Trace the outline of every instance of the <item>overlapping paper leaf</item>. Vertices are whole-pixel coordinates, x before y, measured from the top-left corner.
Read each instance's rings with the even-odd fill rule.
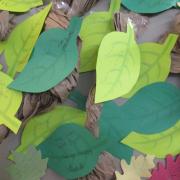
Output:
[[[141,13],[157,13],[168,9],[172,7],[175,7],[179,1],[179,0],[149,0],[122,0],[123,5],[127,7],[129,9],[136,12]]]
[[[51,111],[48,112],[38,116],[32,118],[26,126],[23,132],[21,140],[21,144],[16,150],[16,152],[22,152],[26,150],[31,145],[37,146],[38,145],[42,142],[61,125],[67,123],[75,123],[82,126],[84,125],[86,116],[86,113],[77,109],[66,106],[59,106],[61,107],[57,107]]]
[[[21,72],[27,63],[32,51],[38,37],[40,33],[46,17],[51,7],[51,4],[36,14],[28,18],[28,19],[16,26],[17,27],[13,30],[8,39],[4,50],[6,61],[8,68],[8,73],[11,77],[15,77],[16,72]]]
[[[176,143],[179,142],[180,142],[180,119],[176,124],[176,125],[172,127],[165,131],[161,132],[157,134],[145,135],[147,134],[141,134],[134,132],[132,132],[121,142],[129,146],[134,149],[146,154],[152,154],[159,158],[164,158],[168,154],[176,155],[177,154],[180,152],[180,143]]]
[[[166,83],[157,83],[147,86],[142,89],[132,98],[123,105],[119,106],[114,102],[110,101],[104,103],[99,121],[100,125],[100,135],[107,138],[111,144],[106,150],[116,156],[121,157],[121,154],[117,152],[116,143],[120,142],[120,146],[121,145],[120,141],[127,136],[130,132],[134,131],[136,132],[148,134],[157,133],[161,132],[171,127],[179,120],[180,116],[180,90],[174,86],[170,84]],[[116,148],[111,148],[114,146]]]
[[[180,155],[178,155],[174,160],[173,156],[169,155],[166,158],[166,164],[164,165],[161,163],[158,164],[157,168],[152,171],[152,175],[150,179],[148,180],[179,180],[180,178]]]
[[[83,128],[74,124],[67,124],[60,127],[47,139],[41,144],[37,147],[41,150],[43,157],[48,157],[49,161],[48,162],[48,167],[55,171],[59,174],[69,179],[74,179],[85,175],[89,173],[96,165],[97,160],[100,153],[104,148],[105,144],[107,143],[100,139],[95,139],[95,137],[85,128]]]
[[[137,81],[140,71],[140,53],[139,48],[135,41],[133,29],[128,24],[127,33],[121,32],[113,32],[108,34],[102,41],[99,50],[96,69],[97,71],[96,89],[95,102],[97,103],[102,102],[120,97],[128,93],[133,87]]]
[[[120,174],[119,172],[116,172],[116,180],[141,180],[141,178],[147,178],[151,176],[151,169],[154,168],[155,165],[153,161],[154,160],[154,156],[148,155],[145,157],[141,155],[137,157],[133,156],[131,159],[131,160],[130,164],[126,164],[128,163],[124,160],[121,160],[121,165],[123,173],[124,174]]]
[[[120,138],[125,138],[131,131],[135,131],[135,132],[147,134],[158,133],[166,130],[176,124],[180,118],[180,90],[173,85],[168,83],[155,83],[150,85],[143,88],[139,91],[128,101],[123,105],[119,106],[114,102],[105,102],[103,106],[99,122],[100,122],[100,127],[101,133],[106,133],[107,137],[116,140],[123,140]]]
[[[16,164],[12,164],[8,169],[8,171],[11,177],[11,180],[40,180],[40,178],[44,175],[47,168],[47,159],[41,159],[41,152],[32,147],[30,147],[27,151],[26,153],[19,153],[15,152],[11,153],[13,154],[14,163]]]
[[[139,45],[141,57],[141,65],[140,74],[138,80],[136,84],[130,92],[126,95],[124,97],[128,98],[132,96],[141,88],[145,86],[156,82],[165,81],[170,71],[171,59],[171,51],[173,48],[177,40],[178,36],[173,34],[170,34],[166,40],[164,44],[148,43],[146,43]]]
[[[29,10],[34,7],[39,6],[43,4],[43,1],[41,0],[0,0],[0,10],[3,10],[15,12],[25,12]]]
[[[21,103],[22,99],[22,93],[11,90],[7,88],[8,84],[12,82],[12,79],[7,75],[0,71],[0,125],[4,124],[6,126],[10,129],[15,133],[17,133],[20,127],[21,123],[15,116]]]
[[[66,78],[73,70],[76,66],[78,62],[78,58],[77,37],[80,29],[81,23],[81,19],[77,17],[73,17],[71,21],[69,28],[65,30],[58,28],[48,30],[43,33],[38,40],[34,49],[33,54],[30,60],[25,68],[21,73],[9,87],[18,90],[25,92],[31,92],[35,93],[44,92],[50,89],[58,84]]]
[[[111,3],[110,8],[108,12],[99,12],[93,13],[86,17],[83,21],[80,33],[80,36],[82,40],[82,48],[80,56],[81,62],[80,67],[80,71],[83,72],[91,71],[96,69],[96,63],[98,51],[101,42],[105,35],[115,30],[114,28],[113,21],[113,14],[120,9],[120,0],[111,0]]]

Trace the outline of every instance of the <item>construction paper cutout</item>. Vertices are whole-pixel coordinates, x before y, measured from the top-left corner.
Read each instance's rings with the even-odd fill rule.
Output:
[[[156,82],[165,81],[170,71],[171,62],[171,58],[170,54],[177,40],[178,36],[174,34],[170,34],[166,40],[164,44],[150,43],[146,43],[139,45],[141,56],[141,67],[140,74],[138,80],[136,84],[130,92],[126,95],[124,97],[128,98],[133,96],[139,89],[145,86]]]
[[[175,160],[173,157],[174,156],[168,155],[166,158],[166,165],[161,164],[163,163],[158,163],[158,164],[157,168],[152,171],[152,175],[150,179],[148,180],[179,180],[180,178],[180,155],[177,156]]]
[[[124,139],[130,132],[134,131],[147,134],[158,133],[167,129],[174,125],[180,117],[180,90],[174,86],[170,84],[166,83],[157,83],[147,86],[139,91],[135,96],[128,101],[122,106],[118,106],[115,102],[110,101],[104,103],[99,121],[100,132],[100,136],[106,137],[109,142],[115,142],[120,143],[122,139]],[[122,155],[113,151],[112,145],[108,147],[107,151],[111,153],[116,156],[120,157]]]
[[[98,51],[101,42],[105,35],[115,30],[113,22],[115,12],[119,11],[120,7],[120,4],[121,0],[111,0],[111,3],[110,8],[108,12],[99,12],[93,13],[86,17],[83,21],[80,33],[80,37],[82,40],[82,47],[80,57],[81,61],[80,66],[80,72],[84,72],[91,71],[96,69],[96,63]]]
[[[15,115],[17,112],[22,101],[22,93],[14,91],[7,88],[8,84],[12,82],[12,79],[7,75],[0,71],[0,125],[2,125],[2,124],[6,126],[10,129],[15,133],[17,133],[20,127],[21,123],[15,116]]]
[[[167,129],[173,126],[180,118],[180,90],[173,85],[172,84],[160,82],[161,83],[155,83],[150,85],[143,88],[139,91],[130,99],[123,106],[119,106],[115,103],[110,101],[111,102],[105,102],[103,106],[99,122],[100,122],[100,127],[101,133],[106,133],[109,138],[116,140],[121,140],[120,137],[125,138],[131,131],[135,131],[135,132],[147,134],[158,133]]]
[[[152,168],[154,168],[155,165],[153,161],[154,160],[154,156],[148,155],[145,158],[143,155],[139,155],[138,157],[133,156],[131,159],[131,160],[130,164],[126,164],[128,163],[124,160],[121,160],[121,167],[123,172],[122,176],[119,172],[115,172],[116,176],[116,180],[141,180],[141,178],[147,178],[151,176],[151,174],[150,172]]]
[[[112,32],[105,36],[101,43],[99,50],[96,68],[97,73],[96,88],[95,102],[98,103],[114,99],[126,94],[131,90],[137,81],[139,76],[140,70],[140,53],[138,45],[136,43],[134,36],[134,32],[132,28],[128,24],[127,33],[121,32]]]
[[[25,92],[30,92],[35,93],[44,92],[50,89],[58,84],[66,78],[73,70],[76,66],[78,62],[78,49],[76,43],[81,24],[81,19],[77,17],[73,17],[71,21],[69,28],[65,30],[59,28],[51,29],[43,33],[40,37],[37,42],[31,58],[27,65],[18,77],[11,83],[9,87],[18,90]]]
[[[0,0],[0,10],[4,10],[14,12],[25,12],[29,10],[34,7],[39,6],[43,4],[43,1],[41,0]]]
[[[6,62],[8,67],[8,72],[7,72],[12,78],[15,76],[16,72],[21,72],[24,68],[30,56],[37,39],[40,33],[46,17],[51,7],[51,4],[45,8],[38,13],[30,17],[26,20],[15,27],[15,28],[10,35],[7,41],[6,46],[4,51],[5,55]]]
[[[156,134],[149,135],[132,132],[124,139],[121,142],[129,146],[134,149],[146,154],[152,154],[159,158],[163,158],[166,157],[167,154],[170,154],[175,155],[180,152],[180,144],[176,142],[180,142],[180,119],[176,124],[176,125],[160,133]]]
[[[3,51],[4,51],[7,41],[1,41],[0,44],[0,53],[1,55]]]
[[[41,156],[41,152],[36,150],[34,147],[29,147],[29,148],[26,153],[22,153],[12,152],[14,161],[14,163],[9,166],[7,170],[9,173],[11,177],[11,180],[40,180],[41,177],[44,176],[47,168],[47,163],[48,159],[42,159]]]
[[[49,161],[48,162],[48,167],[50,168],[59,174],[68,179],[74,179],[80,177],[81,177],[87,174],[95,167],[100,153],[104,148],[106,144],[103,139],[97,139],[86,129],[81,127],[74,124],[66,124],[57,129],[52,135],[41,144],[37,148],[41,150],[43,157],[48,157]]]
[[[162,0],[164,1],[158,0],[132,0],[134,1],[130,0],[122,0],[122,4],[126,7],[132,11],[139,13],[156,13],[161,12],[168,9],[172,7],[176,7],[176,6],[179,1],[180,0]]]
[[[70,92],[70,94],[68,98],[70,100],[71,100],[76,104],[77,108],[82,110],[86,111],[86,108],[87,96],[82,95],[78,90],[72,90],[74,91]]]
[[[37,116],[30,119],[23,132],[21,139],[21,144],[16,150],[16,152],[24,152],[31,145],[37,146],[38,145],[44,141],[50,135],[60,126],[63,124],[68,123],[75,123],[79,125],[84,126],[86,118],[86,114],[85,112],[71,107],[65,106],[59,106],[48,112]],[[8,157],[11,159],[12,157],[13,156]]]

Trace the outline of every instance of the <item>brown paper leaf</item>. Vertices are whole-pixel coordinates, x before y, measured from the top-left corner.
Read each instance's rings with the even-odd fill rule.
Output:
[[[141,155],[136,158],[134,155],[131,159],[129,166],[125,160],[123,160],[121,161],[121,165],[123,172],[123,174],[121,174],[118,172],[116,172],[116,176],[117,180],[141,180],[141,178],[147,178],[151,176],[151,172],[150,171],[155,165],[153,161],[154,160],[154,156],[150,155],[148,155],[145,157]]]

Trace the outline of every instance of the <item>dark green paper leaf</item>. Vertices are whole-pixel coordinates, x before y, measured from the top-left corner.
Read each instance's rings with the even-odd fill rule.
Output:
[[[14,162],[16,164],[12,164],[7,170],[9,173],[11,177],[11,180],[40,180],[41,177],[44,176],[45,172],[47,168],[47,159],[41,159],[41,153],[34,148],[32,147],[30,147],[25,154],[23,153],[19,153],[15,152],[11,153],[13,154]]]
[[[174,6],[175,7],[179,1],[180,0],[122,0],[123,5],[129,9],[138,13],[155,13],[163,11],[168,9]]]
[[[104,140],[100,139],[95,139],[88,130],[77,125],[73,124],[67,124],[60,127],[46,140],[41,144],[37,148],[41,150],[43,157],[48,157],[49,161],[48,162],[48,167],[55,171],[59,174],[69,179],[72,179],[80,177],[85,175],[89,173],[96,165],[97,160],[100,153],[101,151],[105,149],[106,143]]]
[[[80,29],[81,23],[81,18],[74,17],[71,21],[69,28],[65,30],[57,28],[55,29],[51,29],[43,33],[38,40],[36,45],[32,56],[29,62],[21,74],[17,77],[15,81],[11,83],[9,87],[18,90],[25,92],[30,92],[34,93],[43,92],[48,90],[55,86],[66,78],[73,70],[77,64],[78,60],[78,51],[76,42],[78,33]]]
[[[104,103],[104,104],[100,119],[100,125],[101,135],[106,135],[110,140],[119,141],[125,137],[132,131],[148,134],[153,133],[158,133],[167,129],[175,124],[180,118],[180,90],[174,86],[170,84],[166,83],[156,83],[145,87],[142,89],[133,97],[126,103],[122,106],[119,106],[113,102],[108,102]]]

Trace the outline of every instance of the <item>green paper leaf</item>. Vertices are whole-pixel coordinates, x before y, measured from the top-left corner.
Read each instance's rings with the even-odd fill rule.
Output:
[[[96,89],[95,102],[97,103],[106,101],[114,99],[126,94],[131,90],[137,81],[139,76],[140,70],[140,53],[139,48],[135,41],[134,36],[134,32],[132,28],[128,25],[127,33],[121,32],[114,32],[110,33],[106,36],[104,38],[101,43],[99,50],[97,62],[97,74]]]
[[[111,3],[110,8],[108,12],[99,12],[93,13],[86,17],[83,21],[80,33],[80,37],[83,41],[82,46],[80,57],[81,61],[80,68],[80,72],[84,72],[91,71],[96,69],[96,63],[98,51],[101,42],[105,35],[115,30],[113,23],[114,15],[115,12],[119,11],[120,7],[120,0],[111,0]]]
[[[5,49],[7,41],[0,41],[0,54],[2,54],[2,53]]]
[[[48,162],[48,167],[66,178],[71,179],[81,177],[89,173],[96,165],[97,160],[100,153],[104,149],[105,145],[104,142],[99,139],[95,139],[95,137],[86,129],[76,125],[72,124],[68,124],[62,126],[55,131],[52,135],[41,144],[37,148],[41,150],[43,157],[48,157],[49,161]]]
[[[74,17],[71,21],[69,28],[65,30],[57,28],[55,29],[51,29],[43,33],[38,40],[32,55],[31,59],[25,68],[22,72],[16,79],[13,83],[11,83],[9,87],[18,90],[25,92],[29,92],[36,93],[43,92],[48,90],[55,86],[65,79],[73,70],[76,66],[78,62],[78,49],[76,43],[81,24],[81,18]]]
[[[120,141],[127,136],[130,132],[134,131],[140,133],[152,134],[153,133],[158,133],[167,129],[174,125],[180,118],[180,90],[174,86],[170,84],[166,83],[157,83],[147,86],[142,89],[130,99],[124,105],[120,106],[113,102],[105,102],[103,106],[100,118],[100,132],[102,136],[106,136],[109,140]]]
[[[8,171],[11,177],[11,180],[40,180],[41,177],[45,175],[45,172],[47,168],[47,159],[41,159],[41,152],[32,147],[30,147],[27,151],[26,153],[21,153],[13,152],[14,162],[16,164],[12,164],[8,169]]]
[[[140,49],[141,57],[141,65],[140,74],[137,82],[133,89],[132,88],[131,92],[124,96],[124,97],[128,98],[133,96],[139,89],[145,86],[156,82],[165,81],[170,71],[171,59],[171,51],[173,48],[177,40],[178,36],[173,34],[170,34],[166,40],[167,41],[163,44],[150,43],[146,43],[139,45]]]
[[[70,92],[70,94],[68,98],[70,100],[71,100],[76,104],[77,108],[82,110],[86,111],[86,107],[87,97],[83,95],[77,90],[72,90],[74,91]]]
[[[41,0],[0,0],[0,10],[3,10],[15,12],[25,12],[29,10],[34,7],[39,6],[43,4],[43,1]]]
[[[8,74],[12,77],[14,77],[17,72],[21,72],[27,63],[32,51],[38,37],[40,33],[46,17],[51,7],[51,4],[45,8],[38,13],[30,17],[26,20],[18,25],[16,27],[12,32],[9,37],[4,51],[5,55],[6,62],[8,67]]]
[[[162,0],[164,1],[160,0],[122,0],[122,4],[126,7],[132,11],[139,13],[157,13],[168,9],[174,6],[175,7],[178,1],[179,3],[179,0]]]
[[[180,151],[180,146],[178,142],[180,142],[180,119],[176,124],[176,125],[160,133],[147,135],[134,132],[131,132],[126,138],[122,140],[122,144],[123,143],[143,153],[150,154],[154,155],[159,158],[165,158],[167,154],[177,155]]]
[[[16,152],[22,152],[26,150],[30,145],[32,145],[36,146],[43,142],[43,141],[61,125],[67,123],[76,123],[79,125],[84,126],[86,117],[86,113],[77,109],[71,107],[65,106],[59,106],[48,112],[32,118],[28,123],[25,128],[23,132],[21,140],[21,144],[16,150]]]
[[[0,125],[4,124],[6,126],[10,129],[15,133],[17,133],[20,127],[21,123],[15,116],[21,104],[22,98],[22,93],[11,90],[7,88],[7,85],[12,82],[12,79],[7,75],[0,71]]]

